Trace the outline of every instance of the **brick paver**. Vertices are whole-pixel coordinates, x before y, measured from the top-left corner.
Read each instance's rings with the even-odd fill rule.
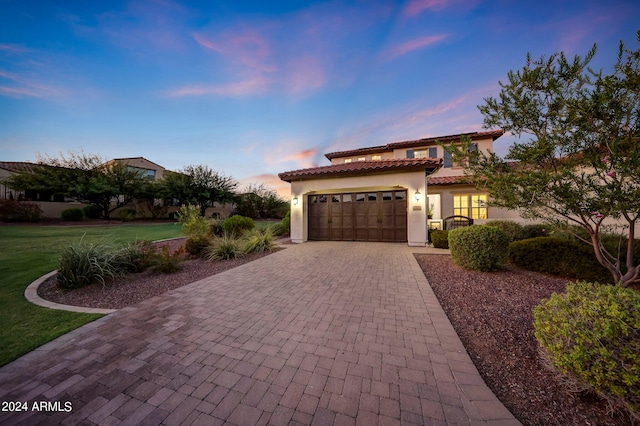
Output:
[[[121,310],[67,334],[0,369],[0,400],[28,402],[29,413],[0,412],[0,425],[62,422],[66,424],[226,424],[233,425],[298,424],[326,425],[423,424],[519,424],[484,384],[429,286],[412,254],[426,249],[408,247],[403,244],[314,242],[298,245]],[[72,402],[72,411],[31,412],[32,403],[37,401]]]

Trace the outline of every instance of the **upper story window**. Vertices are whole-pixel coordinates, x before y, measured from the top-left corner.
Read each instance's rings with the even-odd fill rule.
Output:
[[[407,150],[407,158],[437,158],[437,148],[435,147],[428,147],[430,148],[415,150]]]
[[[366,161],[366,157],[359,157],[358,156],[357,161],[362,162]]]
[[[372,161],[380,161],[382,159],[381,155],[372,155]]]
[[[352,161],[352,159],[350,158],[346,159],[345,158],[344,163],[351,163]]]
[[[444,168],[450,168],[454,166],[460,166],[461,164],[453,162],[451,154],[445,150],[444,152],[443,165]],[[469,152],[473,152],[477,150],[477,144],[475,143],[471,143],[469,147]]]

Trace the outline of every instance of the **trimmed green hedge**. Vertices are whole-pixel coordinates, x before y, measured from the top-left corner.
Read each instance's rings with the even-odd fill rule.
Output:
[[[493,220],[485,223],[486,226],[492,226],[497,228],[503,231],[509,236],[510,242],[519,240],[523,239],[523,226],[518,223],[514,221],[506,220]]]
[[[566,294],[554,294],[534,309],[534,319],[535,335],[551,364],[564,376],[584,388],[591,389],[619,407],[625,408],[632,417],[640,421],[640,292],[615,285],[601,285],[583,282],[567,285]]]
[[[591,246],[567,239],[552,237],[539,237],[514,242],[509,245],[509,258],[510,262],[524,269],[593,282],[608,283],[612,281],[611,273],[598,262]]]
[[[457,264],[468,269],[483,271],[490,271],[499,270],[506,261],[508,256],[509,238],[508,234],[501,230],[495,227],[483,225],[474,225],[472,226],[454,229],[450,231],[448,237],[452,260]]]
[[[61,219],[65,221],[80,221],[82,220],[84,215],[82,210],[79,208],[68,208],[70,209],[66,209],[61,212]]]
[[[223,222],[223,226],[224,232],[228,234],[233,235],[239,236],[246,231],[251,230],[255,227],[255,222],[250,218],[238,215],[235,215],[230,217]]]
[[[445,230],[431,230],[430,235],[431,241],[435,249],[436,248],[449,249],[448,237],[449,231]]]

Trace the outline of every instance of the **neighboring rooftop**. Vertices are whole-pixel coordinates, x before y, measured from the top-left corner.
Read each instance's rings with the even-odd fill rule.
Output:
[[[504,134],[504,130],[492,130],[494,131],[464,133],[452,135],[434,137],[408,141],[393,142],[386,145],[334,152],[325,154],[325,157],[330,160],[336,158],[384,152],[391,152],[395,149],[416,147],[420,146],[433,145],[437,143],[442,143],[457,142],[464,137],[469,138],[473,141],[490,137],[495,140]]]
[[[29,171],[33,170],[33,168],[38,166],[38,164],[27,162],[10,162],[0,161],[0,169],[4,169],[11,172],[17,173],[25,171]]]
[[[285,172],[279,174],[280,179],[289,182],[296,180],[327,178],[338,176],[352,176],[365,175],[373,173],[389,173],[422,170],[433,170],[439,167],[442,159],[424,158],[417,159],[400,159],[369,161],[362,161],[324,166],[297,170]]]

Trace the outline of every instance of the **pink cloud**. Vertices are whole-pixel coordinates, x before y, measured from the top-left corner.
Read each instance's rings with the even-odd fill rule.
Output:
[[[245,187],[252,184],[263,184],[269,188],[274,190],[281,197],[286,200],[290,200],[290,184],[281,180],[277,175],[273,174],[261,174],[248,177],[240,180],[238,185],[241,187]]]
[[[303,150],[289,155],[282,158],[282,161],[296,161],[301,168],[314,167],[316,164],[312,160],[314,156],[318,153],[318,149],[314,148]]]
[[[409,17],[413,17],[421,13],[425,10],[430,9],[439,10],[443,9],[448,6],[451,1],[449,0],[413,0],[408,2],[408,3],[403,10],[403,15]]]
[[[290,93],[297,94],[315,90],[324,86],[327,82],[322,61],[319,57],[307,55],[301,58],[291,60],[288,67],[288,75],[285,81],[287,88]]]
[[[209,85],[197,85],[187,86],[171,91],[167,94],[171,97],[199,96],[210,95],[214,95],[234,97],[240,97],[254,95],[264,93],[267,89],[269,85],[268,79],[261,76],[256,77],[241,81],[227,84]]]
[[[407,41],[384,51],[381,56],[382,56],[384,60],[391,60],[397,57],[402,56],[412,51],[436,44],[447,38],[449,34],[438,34],[440,35],[426,36]]]
[[[68,92],[66,89],[42,83],[38,81],[16,74],[0,70],[0,78],[8,79],[11,84],[0,86],[0,93],[6,96],[17,97],[31,97],[45,99],[61,98],[67,96]]]
[[[218,37],[219,40],[215,41],[200,34],[193,33],[194,40],[203,47],[224,55],[237,64],[259,72],[274,72],[277,68],[270,61],[271,51],[269,41],[255,30],[251,29],[243,29],[233,33],[228,33]]]
[[[411,140],[426,137],[439,136],[458,132],[479,131],[482,127],[482,118],[476,106],[489,91],[489,87],[480,87],[460,96],[427,107],[415,105],[409,105],[404,108],[395,107],[387,111],[383,111],[361,123],[341,129],[338,137],[330,146],[326,148],[326,152],[339,151],[367,146],[382,145],[394,141]]]

